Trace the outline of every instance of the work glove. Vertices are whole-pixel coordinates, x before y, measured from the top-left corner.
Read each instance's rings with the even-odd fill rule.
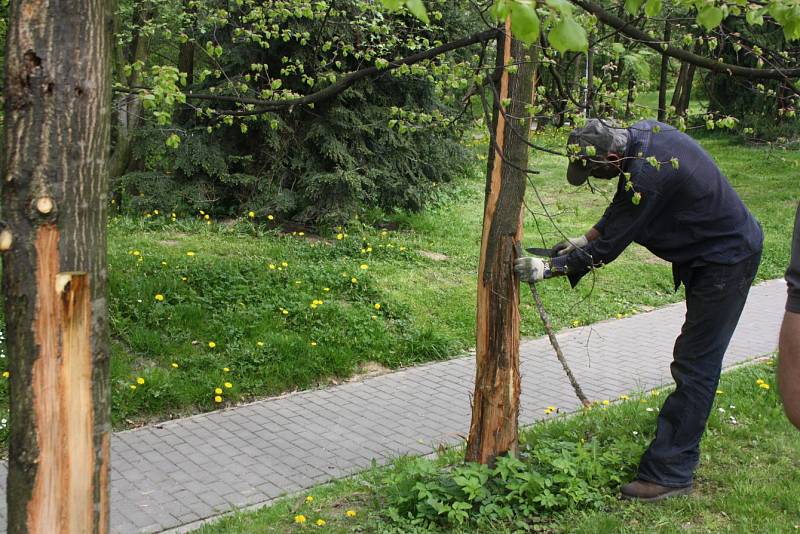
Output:
[[[543,260],[535,257],[520,257],[514,261],[514,270],[519,276],[521,281],[531,283],[544,279],[545,269],[545,264]]]
[[[585,247],[588,243],[588,239],[584,236],[579,236],[581,237],[569,238],[554,245],[551,251],[551,257],[567,255],[577,249]]]

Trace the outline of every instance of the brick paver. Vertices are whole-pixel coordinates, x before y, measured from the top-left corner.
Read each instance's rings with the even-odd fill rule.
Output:
[[[258,503],[364,469],[375,459],[380,465],[399,455],[430,453],[437,444],[458,442],[468,431],[475,358],[466,357],[424,365],[323,390],[310,391],[115,434],[112,439],[111,518],[113,533],[157,532]],[[682,323],[686,306],[681,303],[631,317],[563,331],[559,336],[563,350],[586,394],[594,400],[613,399],[624,393],[672,384],[669,373],[672,345]],[[521,423],[528,424],[544,417],[543,410],[550,404],[569,411],[579,406],[546,338],[527,340],[521,345],[522,369]],[[775,351],[786,286],[781,279],[754,286],[726,357],[725,366]],[[5,497],[0,498],[0,528],[6,528]],[[0,488],[5,491],[6,462],[0,463]]]

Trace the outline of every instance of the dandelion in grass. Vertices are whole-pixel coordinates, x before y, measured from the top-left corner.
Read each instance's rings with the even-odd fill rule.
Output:
[[[294,516],[294,522],[298,524],[303,524],[306,522],[306,518],[304,515],[300,514]]]
[[[629,396],[626,395],[622,395],[618,398],[621,400],[625,401],[629,400]]]
[[[300,231],[302,232],[298,232],[298,236],[303,236],[305,235],[304,232]]]
[[[270,214],[268,216],[267,214],[267,219],[271,221],[274,220],[274,216]]]
[[[137,377],[136,382],[140,385],[144,385],[145,383],[145,379],[142,377]]]
[[[325,520],[320,518],[321,519],[317,519],[315,523],[318,526],[323,526],[327,523],[326,522]]]
[[[368,264],[361,264],[360,267],[361,270],[367,270],[369,268]]]
[[[765,383],[762,379],[761,380],[760,378],[756,380],[756,384],[760,386],[761,385]]]
[[[317,346],[317,342],[315,341],[311,341],[310,343],[311,347],[315,347]]]
[[[134,384],[131,384],[130,387],[131,390],[136,390],[137,388],[138,387]]]
[[[314,499],[315,498],[311,495],[307,495],[309,496],[306,496],[305,501],[307,503],[312,503]]]
[[[328,287],[326,287],[324,288],[323,289],[324,292],[329,292],[330,290],[330,288]]]
[[[204,214],[204,219],[208,221],[209,219],[210,221],[210,215],[206,214],[205,216]]]
[[[196,255],[197,254],[193,251],[187,251],[186,255],[191,257]]]
[[[214,348],[216,347],[216,343],[213,341],[209,341],[208,343],[208,347],[213,349]]]
[[[608,406],[610,403],[610,401],[608,400],[603,400],[602,403],[603,405]]]
[[[348,518],[352,518],[356,517],[357,514],[355,510],[347,510],[345,514]]]
[[[763,383],[758,386],[763,389],[768,390],[770,389],[770,385],[766,383]]]
[[[156,301],[160,302],[164,301],[164,297],[165,298],[163,294],[156,294],[154,298],[155,298]]]
[[[230,372],[230,368],[226,367],[224,367],[223,370],[223,372],[227,373]]]
[[[231,382],[225,382],[224,385],[225,388],[230,389],[234,386],[233,385]]]
[[[263,341],[257,341],[256,343],[258,347],[263,347],[265,345]]]
[[[255,217],[255,213],[253,211],[249,211],[248,213],[248,217],[252,219],[253,218]]]
[[[342,240],[344,239],[344,235],[342,233],[338,233],[336,236],[337,241],[338,240]]]
[[[172,362],[171,365],[171,367],[176,369],[179,368],[179,364],[175,362]]]
[[[216,387],[214,391],[216,395],[221,395],[223,392],[222,388]]]
[[[216,403],[221,403],[223,400],[221,396],[218,395],[214,397],[215,404]]]
[[[281,266],[285,268],[288,267],[288,262],[284,261],[282,263],[281,261]]]
[[[8,371],[4,371],[2,374],[3,378],[9,378],[10,376],[10,372]]]
[[[377,316],[375,315],[371,315],[371,320],[377,320]]]
[[[269,264],[269,268],[270,270],[274,270],[276,269],[276,265],[272,264]]]
[[[356,284],[358,280],[356,279],[358,278],[352,277],[351,279],[351,283],[354,284]]]
[[[381,305],[380,303],[376,303],[373,305],[375,310],[379,310],[381,309]]]
[[[724,391],[720,389],[717,389],[716,392],[717,395],[721,395],[724,394]]]
[[[578,320],[573,320],[572,322],[572,326],[575,327],[576,327],[580,325],[580,321]]]

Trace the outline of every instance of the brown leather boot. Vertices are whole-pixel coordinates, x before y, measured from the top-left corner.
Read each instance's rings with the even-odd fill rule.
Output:
[[[664,486],[654,483],[638,479],[621,487],[621,495],[623,499],[637,500],[644,502],[652,502],[676,496],[689,494],[692,490],[692,485],[680,487],[674,487]]]

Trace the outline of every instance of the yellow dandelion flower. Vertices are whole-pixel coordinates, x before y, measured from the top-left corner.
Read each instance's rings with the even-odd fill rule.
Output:
[[[221,403],[223,399],[222,398],[222,397],[218,395],[214,397],[214,398],[215,403]]]
[[[608,400],[603,400],[602,403],[604,405],[609,405],[610,403],[610,401]]]
[[[343,240],[344,236],[342,233],[338,233],[336,236],[336,239],[339,240]]]
[[[286,261],[282,261],[284,262],[281,262],[281,266],[285,268],[286,267],[288,267],[288,263]]]
[[[303,282],[300,280],[296,280],[294,281],[295,285],[299,285]]]
[[[305,499],[306,504],[307,503],[309,503],[313,502],[314,498],[312,495],[308,495]]]
[[[179,368],[179,364],[175,362],[173,362],[172,364],[171,362],[171,367],[174,368]]]
[[[759,387],[766,390],[770,389],[770,385],[766,383],[763,383],[759,385]]]
[[[370,267],[366,264],[361,264],[359,269],[366,270]]]
[[[298,524],[302,524],[306,522],[306,518],[304,515],[300,514],[299,514],[294,517],[294,522]]]
[[[302,232],[298,232],[298,236],[304,236],[304,232],[300,231]]]
[[[248,213],[248,217],[250,218],[254,218],[255,217],[255,213],[253,211],[249,211]]]
[[[347,510],[346,512],[346,516],[350,518],[356,517],[356,511],[352,510]]]
[[[312,347],[316,347],[317,346],[317,342],[313,341],[312,340],[310,344]]]
[[[162,261],[161,264],[162,266],[166,266],[168,265],[166,261]]]
[[[576,327],[580,325],[580,321],[578,320],[573,320],[572,322],[572,326],[575,327]]]
[[[213,341],[209,341],[208,343],[208,347],[213,349],[214,348],[216,347],[216,343]]]
[[[372,252],[372,247],[367,247],[366,250],[367,253]]]
[[[137,377],[136,382],[140,385],[146,384],[145,383],[145,379],[141,377]]]
[[[400,246],[399,249],[401,251],[405,251],[406,249],[406,247],[404,246]]]
[[[181,280],[185,282],[186,281],[189,279],[186,277],[181,277]]]
[[[214,391],[216,395],[221,395],[223,392],[222,388],[216,387]]]
[[[141,252],[137,250],[133,250],[131,254],[135,256],[140,256]]]
[[[206,214],[205,216],[204,214],[204,219],[206,220],[210,220],[210,215]]]
[[[264,342],[262,341],[258,341],[256,342],[257,346],[262,347],[264,346]]]
[[[625,395],[621,395],[619,398],[624,401],[629,399],[629,396]]]
[[[375,315],[371,315],[371,319],[373,320],[377,320],[377,316]]]
[[[153,211],[154,216],[155,215],[159,215],[159,209],[158,211],[157,209]]]
[[[765,382],[761,379],[757,379],[756,382],[757,385],[760,385],[764,383]]]
[[[289,312],[287,311],[289,310],[283,309],[282,312],[283,315],[288,315]]]
[[[274,270],[276,269],[276,265],[273,264],[269,264],[269,269]]]
[[[716,394],[720,395],[724,393],[724,391],[720,389],[717,389],[716,392]]]
[[[380,303],[376,303],[375,302],[374,307],[376,310],[380,310],[381,309],[381,305]]]
[[[173,219],[177,217],[176,215],[177,214],[173,212],[172,211],[171,216]]]
[[[351,279],[351,283],[355,284],[356,282],[357,284],[357,278],[353,277]]]
[[[164,296],[161,294],[156,294],[154,298],[155,298],[155,300],[160,302],[164,300]]]
[[[233,387],[233,384],[229,382],[225,382],[224,385],[225,388],[229,389]]]
[[[324,288],[323,289],[324,292],[329,292],[330,290],[330,288],[328,287],[326,287]]]
[[[186,254],[186,255],[192,257],[190,256],[195,256],[196,253],[192,251],[188,251]]]
[[[10,372],[8,371],[4,371],[2,374],[3,377],[5,378],[9,378],[10,374]]]
[[[130,387],[131,390],[136,390],[137,388],[138,387],[134,384],[131,384]]]
[[[325,520],[320,518],[321,519],[317,519],[315,523],[318,526],[323,526],[327,523],[326,522]]]
[[[199,210],[199,212],[201,215],[205,215],[205,212],[203,210]]]
[[[267,217],[267,219],[271,221],[274,220],[274,216],[270,214]]]
[[[227,373],[231,371],[230,370],[228,367],[224,367],[223,370],[223,372]]]

